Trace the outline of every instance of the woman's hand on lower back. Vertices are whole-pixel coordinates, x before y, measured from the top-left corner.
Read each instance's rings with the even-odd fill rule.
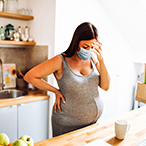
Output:
[[[60,90],[58,90],[55,94],[56,97],[55,102],[53,108],[56,113],[58,107],[59,111],[63,111],[61,109],[61,105],[60,107],[61,99],[63,103],[65,103],[65,99],[62,94]]]

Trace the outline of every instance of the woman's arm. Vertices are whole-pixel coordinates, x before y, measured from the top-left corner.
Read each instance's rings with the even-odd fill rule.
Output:
[[[60,59],[61,58],[57,56],[40,64],[36,66],[26,73],[24,77],[24,80],[32,84],[38,88],[45,90],[50,91],[55,93],[57,90],[57,89],[50,85],[42,79],[44,77],[58,71],[59,69],[60,71],[60,64],[59,66]]]
[[[94,45],[96,46],[92,46],[95,48],[91,51],[96,55],[93,55],[93,59],[95,63],[97,69],[100,75],[100,85],[99,85],[102,89],[107,91],[109,89],[110,85],[110,77],[109,75],[106,67],[104,61],[102,54],[101,44],[102,46],[102,44],[97,41],[98,42]]]
[[[100,85],[99,86],[103,89],[107,91],[109,89],[110,85],[110,77],[106,68],[104,61],[100,61],[98,66],[98,63],[96,63],[96,67],[99,68],[100,78]]]
[[[53,58],[46,61],[36,66],[26,73],[24,77],[24,80],[32,84],[38,88],[44,90],[49,91],[55,93],[56,97],[55,105],[57,105],[53,108],[56,110],[57,108],[57,106],[60,111],[61,111],[60,104],[60,97],[64,103],[65,101],[65,100],[61,93],[58,89],[53,86],[49,84],[44,80],[42,78],[51,74],[54,73],[58,76],[63,75],[61,74],[62,72],[62,58],[60,56],[56,56],[54,57]]]

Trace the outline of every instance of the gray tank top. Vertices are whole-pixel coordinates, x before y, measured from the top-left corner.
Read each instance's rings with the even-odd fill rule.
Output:
[[[66,103],[61,102],[61,107],[62,111],[61,113],[58,109],[57,113],[53,112],[53,118],[54,118],[63,125],[74,125],[72,126],[79,125],[86,125],[95,122],[101,115],[103,110],[103,106],[102,101],[99,95],[98,88],[100,76],[93,61],[91,58],[92,68],[92,73],[88,75],[84,76],[82,76],[75,74],[63,56],[61,55],[63,62],[63,73],[61,79],[56,78],[59,88],[63,95],[66,101]]]

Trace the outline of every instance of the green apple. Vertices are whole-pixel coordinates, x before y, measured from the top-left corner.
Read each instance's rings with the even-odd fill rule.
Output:
[[[34,146],[34,142],[32,138],[30,136],[26,135],[22,136],[18,139],[20,139],[26,142],[27,146]]]
[[[10,140],[8,136],[4,133],[0,133],[0,145],[5,146],[7,146],[10,142]]]
[[[14,142],[12,146],[27,146],[26,142],[20,139],[18,139],[18,140]]]

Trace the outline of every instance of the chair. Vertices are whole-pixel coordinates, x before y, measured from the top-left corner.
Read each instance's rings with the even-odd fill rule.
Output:
[[[146,105],[146,84],[139,82],[138,81],[136,95],[135,100],[139,101],[138,102],[138,108],[140,108],[140,102],[145,103]]]

